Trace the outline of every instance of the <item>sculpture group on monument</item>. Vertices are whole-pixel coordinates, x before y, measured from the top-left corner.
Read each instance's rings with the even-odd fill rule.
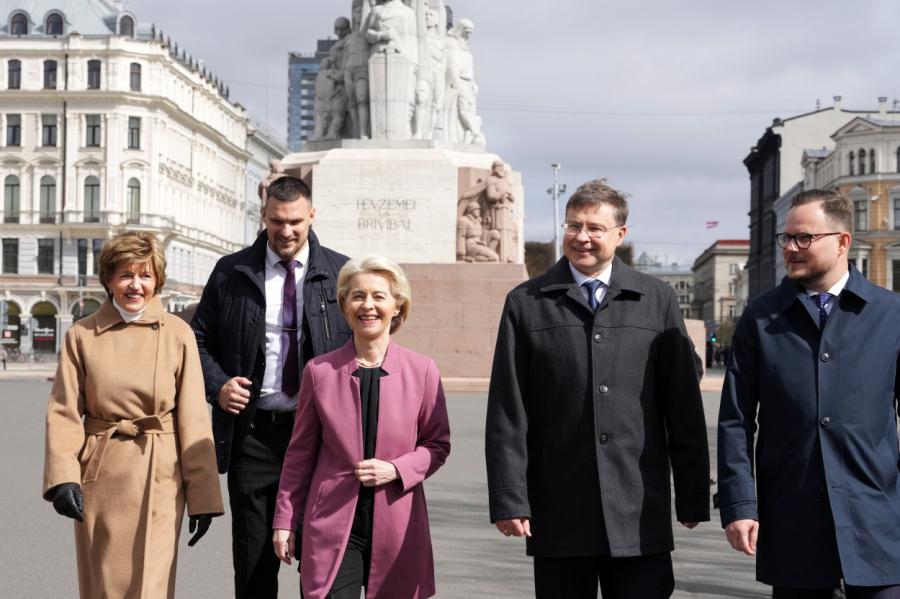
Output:
[[[321,63],[315,86],[315,127],[309,141],[321,141],[342,139],[433,140],[483,145],[485,141],[476,107],[478,88],[474,79],[474,62],[468,41],[474,30],[473,22],[463,18],[448,31],[447,12],[441,0],[352,0],[352,20],[342,16],[335,20],[334,30],[337,40]]]

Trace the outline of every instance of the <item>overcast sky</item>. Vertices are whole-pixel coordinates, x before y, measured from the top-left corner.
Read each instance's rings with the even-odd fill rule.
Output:
[[[632,196],[629,239],[641,251],[687,264],[717,238],[748,238],[749,183],[742,160],[774,117],[786,117],[830,105],[834,95],[842,95],[845,108],[875,111],[878,96],[900,97],[900,4],[894,0],[867,0],[863,2],[663,0],[630,3],[589,0],[448,0],[456,19],[467,16],[477,25],[471,43],[488,148],[523,174],[526,193],[526,240],[552,239],[551,162],[561,163],[560,179],[572,192],[579,183],[600,176]],[[231,98],[243,104],[253,118],[286,137],[287,57],[289,51],[313,52],[316,40],[330,35],[336,16],[349,16],[351,0],[258,0],[254,2],[223,2],[219,0],[132,0],[126,4],[142,22],[152,21],[231,86]],[[719,227],[706,229],[706,221],[719,221]]]

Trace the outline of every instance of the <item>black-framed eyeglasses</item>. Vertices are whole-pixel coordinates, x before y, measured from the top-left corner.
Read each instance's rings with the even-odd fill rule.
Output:
[[[594,239],[600,239],[607,233],[615,229],[623,227],[619,225],[610,228],[606,228],[598,225],[583,225],[579,223],[568,223],[568,222],[561,225],[566,235],[577,237],[583,229],[587,233],[588,237]]]
[[[832,232],[815,234],[805,233],[799,233],[795,235],[782,232],[775,235],[776,243],[782,248],[787,248],[792,241],[801,249],[807,249],[815,241],[825,236],[840,235],[842,232]]]

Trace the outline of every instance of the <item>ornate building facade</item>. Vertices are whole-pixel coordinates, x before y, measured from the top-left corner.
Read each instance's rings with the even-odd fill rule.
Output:
[[[0,85],[0,178],[3,184],[2,265],[0,272],[0,340],[8,349],[27,354],[55,352],[66,329],[75,320],[96,310],[106,295],[97,279],[97,253],[108,238],[124,229],[153,231],[166,247],[168,281],[162,300],[176,310],[196,300],[217,258],[243,247],[246,236],[248,137],[245,109],[229,100],[227,88],[202,65],[151,25],[142,24],[117,1],[1,0],[0,5]]]

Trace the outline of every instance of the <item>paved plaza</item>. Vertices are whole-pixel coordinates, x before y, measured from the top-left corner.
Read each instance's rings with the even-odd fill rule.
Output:
[[[437,597],[511,599],[533,597],[530,559],[524,555],[524,541],[504,538],[488,523],[485,467],[483,459],[483,429],[486,399],[484,393],[454,394],[448,396],[453,448],[448,462],[426,485],[436,561]],[[4,582],[4,597],[75,597],[77,593],[72,525],[54,512],[50,504],[39,499],[44,448],[44,415],[50,383],[36,380],[7,380],[0,379],[0,404],[4,409],[0,427],[0,459],[5,487],[0,495],[0,577]],[[674,554],[677,598],[768,597],[768,588],[753,581],[754,561],[729,549],[713,512],[714,521],[689,532],[676,524],[676,550]],[[230,527],[227,516],[215,520],[207,536],[195,548],[186,547],[187,529],[182,536],[177,597],[184,598],[231,597]],[[299,597],[296,570],[283,567],[281,598]],[[714,423],[718,405],[718,392],[704,391],[708,422]],[[710,427],[710,444],[715,464],[714,427]]]

